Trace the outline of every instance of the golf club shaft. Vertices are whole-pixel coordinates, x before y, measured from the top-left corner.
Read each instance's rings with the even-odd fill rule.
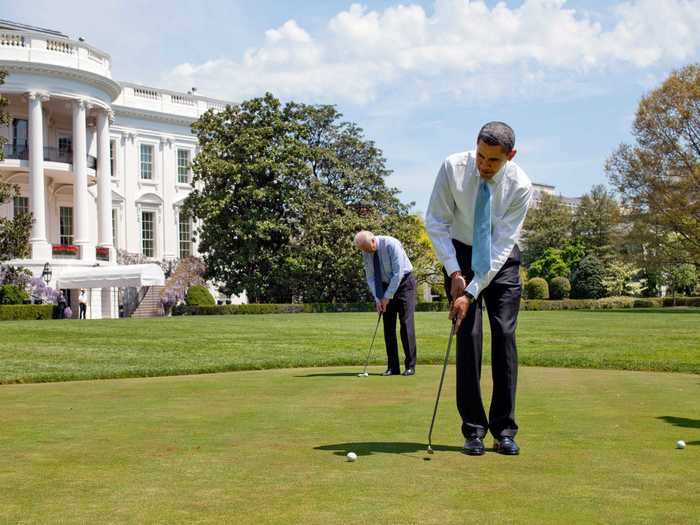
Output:
[[[442,388],[449,357],[452,341],[455,331],[456,323],[453,321],[449,338],[447,349],[443,366],[436,399],[433,413],[428,436],[428,449],[432,451],[432,434]]]
[[[371,342],[368,352],[363,372],[364,375],[366,373],[369,361],[371,356],[374,340],[375,340],[379,325],[380,322],[382,317],[382,313],[380,310],[377,322]]]

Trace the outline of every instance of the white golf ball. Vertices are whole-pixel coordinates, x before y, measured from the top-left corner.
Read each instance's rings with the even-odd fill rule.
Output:
[[[351,462],[353,462],[357,460],[357,454],[353,452],[348,452],[346,456],[348,461]]]
[[[676,443],[676,448],[679,449],[683,449],[686,447],[686,443],[682,440],[678,440]]]

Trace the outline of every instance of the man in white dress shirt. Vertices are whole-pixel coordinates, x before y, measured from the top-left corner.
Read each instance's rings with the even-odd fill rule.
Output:
[[[524,171],[512,161],[516,153],[514,132],[506,123],[490,122],[479,131],[476,150],[451,155],[443,163],[438,173],[426,215],[426,228],[439,258],[444,266],[448,296],[451,302],[450,318],[457,324],[457,406],[462,419],[462,432],[465,438],[465,453],[472,455],[484,455],[484,437],[489,430],[494,437],[496,451],[512,456],[520,452],[514,439],[518,428],[515,419],[515,398],[517,378],[517,356],[515,332],[521,294],[519,235],[526,216],[532,193],[531,183]],[[483,406],[480,388],[480,377],[482,354],[482,303],[486,304],[492,334],[491,349],[493,392],[488,419]]]

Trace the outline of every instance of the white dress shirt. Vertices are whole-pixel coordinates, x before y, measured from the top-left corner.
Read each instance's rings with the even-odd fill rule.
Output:
[[[474,212],[478,189],[481,179],[476,164],[476,151],[470,151],[451,155],[443,163],[438,173],[426,215],[426,229],[438,256],[449,275],[460,270],[452,238],[468,245],[473,245]],[[508,161],[503,167],[488,183],[491,188],[491,242],[490,271],[480,276],[475,275],[466,290],[476,298],[489,284],[503,266],[519,238],[521,229],[525,219],[532,194],[532,185],[525,172],[512,161]]]

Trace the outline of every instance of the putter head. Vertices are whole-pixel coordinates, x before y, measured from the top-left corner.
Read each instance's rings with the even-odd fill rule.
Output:
[[[358,377],[368,377],[369,374],[366,372],[358,374]]]
[[[431,446],[429,445],[428,444],[428,448],[427,450],[428,454],[434,454],[434,452]]]

